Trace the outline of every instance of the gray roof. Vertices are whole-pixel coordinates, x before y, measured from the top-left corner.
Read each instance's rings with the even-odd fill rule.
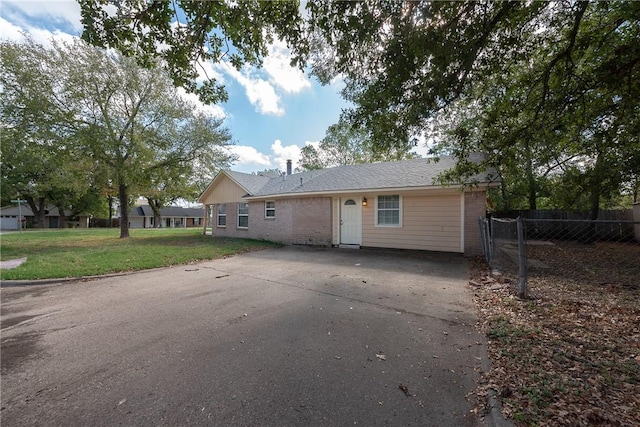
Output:
[[[254,194],[258,192],[271,180],[278,178],[261,175],[248,174],[239,172],[231,171],[225,171],[228,175],[246,189],[248,190],[249,194]]]
[[[19,210],[18,205],[12,206],[8,206],[0,208],[0,216],[18,216],[20,211],[21,211],[22,216],[34,216],[32,211],[28,204],[22,204]],[[52,216],[59,216],[59,212],[57,207],[47,206],[45,209],[46,215],[47,217]]]
[[[171,206],[161,208],[161,217],[194,217],[196,218],[205,216],[203,208],[187,208]],[[153,217],[153,209],[148,205],[143,205],[132,208],[128,215],[131,217]]]
[[[302,193],[320,193],[356,190],[371,190],[439,186],[435,181],[439,174],[453,167],[456,161],[454,157],[441,157],[437,163],[432,159],[415,159],[392,162],[385,162],[336,167],[292,174],[284,178],[280,177],[270,178],[236,172],[226,171],[233,179],[249,191],[248,196],[258,197]],[[480,183],[486,183],[491,180],[487,172],[470,178],[470,181],[476,181]],[[474,155],[470,160],[481,161],[480,155]]]

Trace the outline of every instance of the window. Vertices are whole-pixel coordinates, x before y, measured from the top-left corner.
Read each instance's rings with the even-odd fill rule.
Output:
[[[265,201],[265,218],[275,218],[275,201]]]
[[[401,218],[400,209],[400,195],[392,195],[388,196],[377,196],[376,223],[377,226],[401,226],[400,220]]]
[[[240,228],[248,228],[248,213],[249,215],[248,203],[239,203],[238,206],[238,218],[237,227]]]
[[[222,204],[219,204],[217,210],[217,226],[220,227],[226,227],[226,205]]]

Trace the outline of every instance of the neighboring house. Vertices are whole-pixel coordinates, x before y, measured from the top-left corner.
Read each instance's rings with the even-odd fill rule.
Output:
[[[0,208],[0,229],[5,230],[19,230],[19,216],[21,211],[23,222],[23,228],[34,228],[34,216],[31,209],[27,204],[22,204],[19,210],[18,206],[12,206]],[[45,228],[59,228],[60,220],[59,210],[55,207],[50,206],[45,209]],[[85,215],[81,215],[75,220],[66,220],[66,228],[87,228],[89,224],[89,216]]]
[[[455,164],[454,158],[444,157],[437,162],[420,159],[337,167],[291,174],[291,163],[287,164],[288,174],[278,177],[254,175],[231,171],[221,171],[212,181],[198,200],[212,210],[213,219],[213,235],[262,239],[291,244],[323,245],[328,246],[393,248],[453,252],[475,255],[481,253],[479,226],[479,219],[486,216],[486,187],[494,185],[486,174],[473,177],[478,186],[461,190],[461,186],[444,187],[433,183],[435,177]]]
[[[203,208],[187,208],[170,206],[161,208],[161,217],[160,228],[170,228],[199,227],[203,225],[204,212]],[[154,216],[152,208],[148,205],[140,205],[133,208],[129,213],[129,224],[130,228],[154,228]]]

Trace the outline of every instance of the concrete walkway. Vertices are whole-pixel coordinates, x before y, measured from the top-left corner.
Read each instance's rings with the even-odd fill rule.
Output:
[[[28,257],[24,257],[22,258],[12,259],[10,260],[0,261],[0,269],[12,269],[17,267],[26,262],[27,258]]]

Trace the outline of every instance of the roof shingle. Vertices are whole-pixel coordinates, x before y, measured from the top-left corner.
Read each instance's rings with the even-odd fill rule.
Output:
[[[249,191],[248,196],[258,197],[302,193],[316,193],[358,190],[362,190],[440,186],[434,181],[439,174],[455,166],[455,157],[441,157],[437,163],[432,159],[415,159],[393,162],[386,162],[336,167],[297,173],[284,177],[275,177],[271,178],[230,171],[224,172]],[[488,174],[484,173],[470,178],[481,183],[489,182]],[[480,154],[469,159],[475,161],[481,161]]]

